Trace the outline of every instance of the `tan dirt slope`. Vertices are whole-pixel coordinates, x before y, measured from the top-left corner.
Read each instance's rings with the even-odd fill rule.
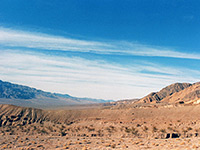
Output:
[[[5,105],[1,104],[0,107],[0,126],[11,125],[23,125],[35,123],[44,121],[45,119],[45,115],[44,111],[40,109],[30,108],[20,107],[12,105]]]

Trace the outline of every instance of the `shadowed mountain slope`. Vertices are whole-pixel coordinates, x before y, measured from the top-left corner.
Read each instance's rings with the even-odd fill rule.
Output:
[[[200,82],[199,82],[192,84],[190,87],[186,88],[185,89],[173,94],[173,95],[167,97],[163,99],[163,102],[176,103],[181,101],[185,103],[186,103],[190,104],[189,103],[193,104],[197,103],[195,104],[199,103],[198,100],[200,100]]]
[[[183,90],[191,86],[193,84],[187,83],[176,83],[172,84],[162,89],[158,92],[153,92],[141,99],[139,102],[145,103],[158,102],[162,101],[165,98],[171,95],[173,95],[173,94]]]
[[[55,106],[72,105],[88,104],[97,103],[101,103],[108,102],[108,101],[100,99],[85,98],[81,98],[73,97],[67,94],[51,93],[40,90],[26,86],[19,85],[17,84],[13,84],[9,82],[5,82],[0,80],[0,103],[3,104],[10,104],[22,106],[31,107],[39,107],[39,108]]]

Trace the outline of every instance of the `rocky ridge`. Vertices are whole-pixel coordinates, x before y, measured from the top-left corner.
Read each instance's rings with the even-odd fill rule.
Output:
[[[0,107],[0,127],[3,126],[14,126],[25,125],[35,123],[43,123],[41,122],[45,121],[45,113],[44,111],[40,109],[30,108],[20,107],[12,105],[5,105],[1,104]]]
[[[175,83],[173,84],[172,84],[162,89],[158,92],[153,92],[143,98],[139,100],[139,103],[154,103],[163,101],[163,99],[169,96],[173,96],[174,93],[177,93],[193,85],[189,83]]]
[[[163,102],[172,103],[178,103],[193,104],[199,104],[200,102],[200,82],[199,82],[192,84],[192,85],[187,88],[186,88],[163,99]]]

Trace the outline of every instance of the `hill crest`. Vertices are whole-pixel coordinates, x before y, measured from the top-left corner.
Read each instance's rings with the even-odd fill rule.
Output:
[[[193,85],[189,83],[175,83],[170,85],[169,85],[157,92],[153,92],[143,98],[139,100],[139,103],[154,103],[162,101],[163,99],[174,94],[175,93],[179,92]]]

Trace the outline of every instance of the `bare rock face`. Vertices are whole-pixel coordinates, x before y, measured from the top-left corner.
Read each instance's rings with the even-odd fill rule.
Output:
[[[173,95],[173,94],[183,90],[191,86],[193,84],[187,83],[174,83],[176,84],[172,84],[164,88],[158,92],[155,92],[151,93],[145,97],[140,100],[139,102],[145,103],[158,102],[162,101],[165,98],[171,95]]]

